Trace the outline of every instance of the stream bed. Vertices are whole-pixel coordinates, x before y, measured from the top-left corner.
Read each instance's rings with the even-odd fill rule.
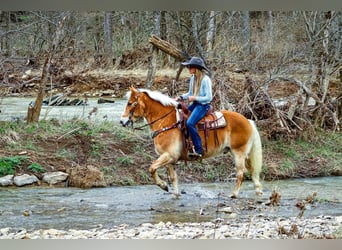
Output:
[[[54,228],[67,230],[72,229],[108,228],[123,224],[135,226],[143,223],[176,222],[197,222],[212,221],[219,218],[225,219],[231,217],[245,218],[250,216],[287,217],[296,217],[300,213],[296,204],[317,191],[317,196],[315,202],[307,206],[302,217],[327,216],[335,216],[342,215],[342,177],[324,177],[322,178],[310,178],[283,180],[268,182],[263,182],[264,195],[257,199],[255,195],[252,182],[247,181],[243,183],[239,199],[232,199],[227,196],[233,189],[234,183],[213,183],[181,184],[182,196],[178,199],[174,199],[172,195],[161,190],[157,186],[151,185],[98,188],[88,189],[68,188],[28,187],[22,188],[0,187],[0,228],[25,228],[33,230]],[[279,206],[272,206],[266,205],[273,190],[277,191],[281,196]]]

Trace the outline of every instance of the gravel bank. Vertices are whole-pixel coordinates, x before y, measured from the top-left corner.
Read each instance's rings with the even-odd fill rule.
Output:
[[[314,238],[325,239],[333,239],[342,237],[342,216],[320,216],[308,219],[288,218],[277,218],[276,220],[265,217],[259,217],[255,216],[245,220],[232,220],[212,222],[196,223],[181,223],[161,222],[157,224],[144,223],[136,227],[132,227],[125,224],[106,229],[100,227],[88,230],[58,230],[54,229],[40,230],[36,230],[5,228],[0,229],[0,239],[227,239],[296,239],[301,238],[310,239]]]

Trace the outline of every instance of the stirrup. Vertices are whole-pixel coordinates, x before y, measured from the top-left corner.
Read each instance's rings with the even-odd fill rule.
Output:
[[[188,153],[188,157],[193,158],[202,158],[202,154],[200,154],[194,151],[195,152],[190,152]]]

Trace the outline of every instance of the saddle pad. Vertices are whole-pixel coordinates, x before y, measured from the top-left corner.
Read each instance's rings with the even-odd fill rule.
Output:
[[[198,123],[198,129],[202,130],[206,129],[204,128],[206,127],[210,129],[214,129],[224,127],[226,126],[226,121],[222,113],[218,111],[216,111],[211,114],[207,116],[202,120]]]

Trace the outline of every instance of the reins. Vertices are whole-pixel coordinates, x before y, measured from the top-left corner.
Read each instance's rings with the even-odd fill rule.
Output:
[[[143,130],[141,129],[147,126],[151,125],[160,120],[166,117],[174,111],[172,109],[171,111],[162,116],[155,120],[151,122],[135,128],[133,128],[133,122],[132,124],[132,128],[135,130]],[[173,128],[178,127],[176,126],[180,123],[179,121],[170,126],[165,128],[163,128],[159,130],[152,132],[152,138],[156,137],[156,136],[162,132],[166,131]]]

